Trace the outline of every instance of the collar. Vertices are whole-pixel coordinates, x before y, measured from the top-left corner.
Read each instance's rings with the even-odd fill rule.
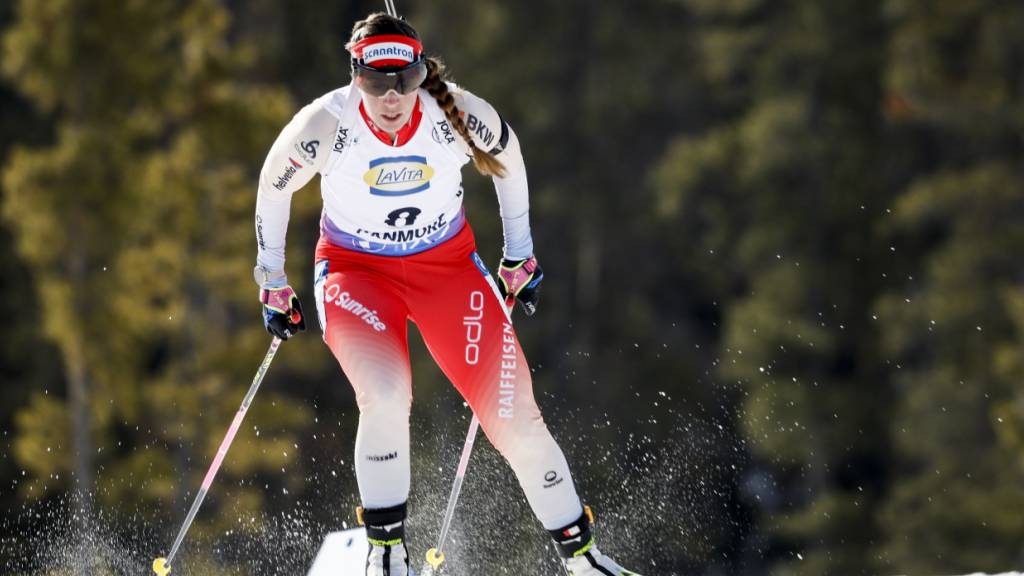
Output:
[[[386,144],[396,147],[406,144],[412,137],[418,128],[422,118],[422,102],[418,97],[410,118],[405,125],[400,128],[397,132],[393,140],[388,133],[377,126],[369,116],[365,109],[363,101],[360,101],[359,107],[359,111],[366,124],[377,138]]]

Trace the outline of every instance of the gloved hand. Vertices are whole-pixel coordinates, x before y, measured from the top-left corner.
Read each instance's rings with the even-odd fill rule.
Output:
[[[292,288],[287,285],[281,288],[260,288],[260,300],[263,305],[263,312],[264,324],[269,333],[284,340],[301,331],[305,330],[305,324],[299,299]]]
[[[524,260],[513,260],[503,259],[499,265],[498,276],[498,286],[502,296],[507,301],[513,297],[520,301],[526,314],[531,317],[535,312],[539,298],[540,283],[543,279],[543,272],[535,257],[532,256]]]

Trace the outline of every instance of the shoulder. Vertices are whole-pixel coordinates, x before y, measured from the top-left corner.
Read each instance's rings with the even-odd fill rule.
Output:
[[[341,110],[335,103],[336,91],[320,97],[305,106],[297,112],[290,123],[293,130],[303,132],[331,133],[336,128],[340,118],[339,114]]]
[[[478,147],[494,154],[499,153],[504,147],[508,139],[508,127],[496,109],[486,100],[459,86],[449,83],[450,90],[458,108],[462,113],[468,129]]]
[[[347,108],[353,105],[350,101],[350,97],[354,97],[358,92],[350,84],[331,91],[321,96],[312,102],[309,106],[316,106],[332,115],[338,120],[342,119]]]
[[[334,93],[332,92],[318,98],[305,106],[297,112],[281,133],[275,146],[276,153],[297,159],[303,164],[309,166],[321,166],[326,156],[322,151],[330,149],[340,120],[333,109],[332,100]]]

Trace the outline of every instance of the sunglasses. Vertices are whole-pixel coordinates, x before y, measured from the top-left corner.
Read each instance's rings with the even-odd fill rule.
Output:
[[[418,89],[427,76],[426,60],[421,56],[417,60],[403,67],[379,69],[373,68],[362,63],[355,59],[352,60],[352,72],[355,85],[366,93],[378,97],[383,96],[391,90],[395,90],[399,95],[407,95]]]

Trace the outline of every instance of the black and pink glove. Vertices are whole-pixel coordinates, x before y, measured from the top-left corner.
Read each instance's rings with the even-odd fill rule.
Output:
[[[513,260],[503,259],[499,265],[498,276],[498,286],[502,296],[509,305],[512,298],[518,299],[521,303],[524,311],[528,316],[532,316],[536,310],[539,297],[540,284],[543,279],[543,272],[535,257],[532,256],[524,260]]]
[[[293,289],[289,285],[281,288],[260,288],[260,300],[263,305],[263,314],[264,324],[269,333],[283,340],[287,339],[301,331],[305,330],[305,324],[299,300]]]

